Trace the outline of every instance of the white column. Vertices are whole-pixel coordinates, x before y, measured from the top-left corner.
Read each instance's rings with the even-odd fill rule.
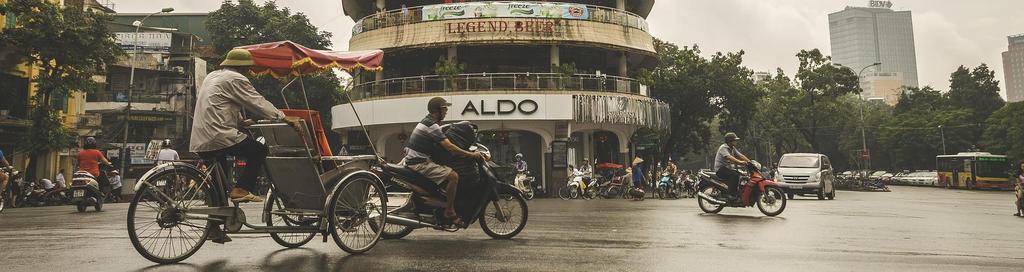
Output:
[[[616,0],[616,8],[620,10],[625,10],[626,4],[625,5],[626,0]]]
[[[618,60],[618,75],[624,77],[628,76],[627,75],[628,69],[627,65],[628,65],[627,53],[624,51],[620,53]]]
[[[550,52],[549,56],[551,65],[560,65],[560,48],[556,45],[552,45],[550,48]]]
[[[456,62],[457,60],[458,51],[456,46],[451,46],[447,48],[447,60],[451,62]]]

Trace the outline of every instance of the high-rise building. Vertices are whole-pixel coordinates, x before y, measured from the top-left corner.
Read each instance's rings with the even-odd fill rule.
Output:
[[[1005,79],[1007,99],[1008,102],[1015,102],[1024,101],[1024,34],[1021,34],[1008,37],[1008,50],[1002,53],[1004,73]]]
[[[892,3],[888,1],[870,1],[868,7],[847,7],[841,11],[829,14],[829,22],[832,57],[833,62],[850,68],[856,72],[875,63],[882,63],[869,69],[865,72],[882,73],[888,74],[883,80],[890,81],[894,78],[890,76],[893,72],[903,86],[918,87],[918,79],[912,17],[911,11],[895,11],[891,9]],[[885,97],[874,97],[873,93],[889,93],[885,90],[873,90],[872,93],[864,92],[864,99]],[[862,77],[862,87],[866,86]]]

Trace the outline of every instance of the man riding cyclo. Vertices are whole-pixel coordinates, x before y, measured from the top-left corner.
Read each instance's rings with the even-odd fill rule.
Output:
[[[258,93],[249,80],[242,73],[248,70],[254,63],[250,53],[243,49],[232,49],[220,65],[221,69],[209,73],[198,91],[193,126],[190,137],[190,151],[197,153],[204,158],[217,158],[218,162],[225,154],[244,158],[247,163],[242,170],[236,184],[229,194],[230,200],[235,203],[254,202],[262,202],[262,198],[252,194],[257,184],[257,177],[267,155],[268,147],[242,132],[244,124],[243,110],[262,119],[277,121],[284,121],[295,128],[299,128],[298,117],[288,117]],[[218,227],[212,229],[210,237],[214,242],[223,243],[231,240]]]
[[[714,169],[716,169],[716,175],[721,179],[727,182],[728,188],[727,195],[728,201],[733,201],[738,198],[740,174],[735,168],[736,165],[746,165],[751,161],[737,149],[739,137],[734,132],[729,132],[724,135],[725,143],[720,146],[716,154],[715,159]]]
[[[488,159],[483,153],[466,151],[452,143],[442,130],[440,125],[446,116],[450,105],[446,100],[440,97],[430,99],[427,106],[428,114],[416,125],[409,138],[405,149],[406,155],[402,162],[406,167],[422,175],[439,186],[444,186],[447,199],[444,216],[456,224],[461,224],[461,220],[455,210],[455,201],[457,197],[459,175],[450,167],[436,163],[430,158],[445,155],[441,152],[448,152],[456,156],[476,158],[483,160]]]

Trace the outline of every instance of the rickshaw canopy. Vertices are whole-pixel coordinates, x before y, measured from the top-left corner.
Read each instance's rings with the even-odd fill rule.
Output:
[[[362,69],[370,71],[382,70],[383,50],[351,51],[352,52],[311,49],[290,41],[280,41],[268,43],[240,46],[236,48],[246,49],[251,55],[255,65],[251,67],[251,72],[258,75],[269,74],[275,78],[282,78],[289,75],[296,76],[317,73],[336,68],[351,71],[355,69]]]

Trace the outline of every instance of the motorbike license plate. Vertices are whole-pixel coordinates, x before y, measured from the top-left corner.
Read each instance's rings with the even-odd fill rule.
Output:
[[[166,181],[164,180],[159,180],[157,181],[156,182],[156,186],[164,186],[166,185]]]
[[[84,190],[75,190],[73,193],[73,197],[80,198],[80,197],[84,197]]]

